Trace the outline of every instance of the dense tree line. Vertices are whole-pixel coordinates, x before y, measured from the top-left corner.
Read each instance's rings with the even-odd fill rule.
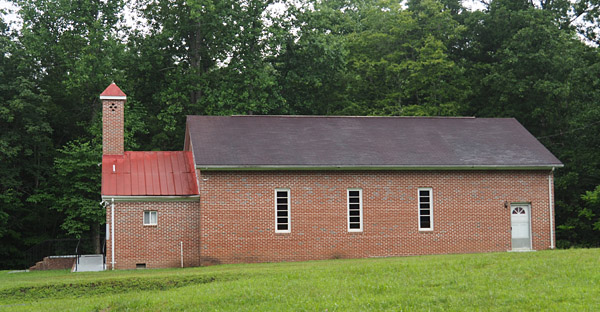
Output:
[[[567,166],[555,172],[557,241],[559,247],[600,245],[600,58],[598,30],[599,4],[598,0],[567,1],[490,0],[483,11],[468,11],[459,0],[410,0],[403,2],[384,0],[313,0],[282,2],[259,0],[181,0],[81,1],[13,0],[23,24],[19,29],[0,19],[0,268],[21,267],[23,251],[45,239],[65,237],[99,237],[105,211],[99,206],[101,146],[100,103],[97,95],[113,80],[129,95],[126,110],[126,148],[134,150],[181,150],[186,114],[226,115],[237,114],[398,115],[439,116],[515,117]],[[126,4],[137,18],[137,24],[125,23]]]

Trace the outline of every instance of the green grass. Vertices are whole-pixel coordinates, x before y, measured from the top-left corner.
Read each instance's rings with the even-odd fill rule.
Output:
[[[427,311],[486,311],[490,310],[511,311],[593,311],[600,308],[600,249],[574,249],[523,253],[503,253],[321,261],[294,263],[227,265],[198,268],[149,270],[115,271],[76,274],[65,271],[53,271],[10,274],[6,271],[0,271],[0,310],[110,311],[137,310],[164,311],[172,310],[319,311],[358,311],[362,310]]]

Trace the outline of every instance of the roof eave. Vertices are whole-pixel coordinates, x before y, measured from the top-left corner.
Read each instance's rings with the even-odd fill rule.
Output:
[[[176,201],[199,201],[200,195],[189,195],[167,196],[148,196],[144,195],[138,196],[128,196],[106,195],[102,194],[102,200],[111,201],[113,198],[115,202],[140,202],[138,201],[147,202],[155,202]]]
[[[562,164],[520,165],[341,165],[337,166],[325,165],[198,165],[197,163],[196,168],[205,171],[242,171],[281,170],[551,170],[555,168],[560,168],[565,166]]]
[[[123,101],[127,99],[127,97],[125,96],[118,96],[108,95],[102,96],[101,94],[100,99],[103,100],[123,100]]]

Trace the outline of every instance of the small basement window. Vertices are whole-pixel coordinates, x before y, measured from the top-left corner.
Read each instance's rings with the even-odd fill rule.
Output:
[[[432,197],[432,188],[419,188],[418,191],[419,230],[424,231],[429,231],[433,230]]]
[[[362,189],[348,189],[347,195],[348,215],[348,232],[361,232],[363,229],[363,219]]]
[[[137,263],[136,265],[136,269],[146,269],[146,263]]]
[[[275,233],[288,233],[291,231],[290,226],[290,189],[275,189]]]
[[[157,225],[157,211],[144,211],[143,220],[143,224],[146,225]]]

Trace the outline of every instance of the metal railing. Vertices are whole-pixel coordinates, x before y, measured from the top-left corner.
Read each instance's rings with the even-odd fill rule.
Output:
[[[106,240],[102,240],[102,247],[103,263],[103,270],[106,270]]]
[[[79,271],[78,270],[78,266],[80,261],[80,256],[81,256],[79,252],[79,247],[81,243],[81,239],[79,239],[75,250],[76,259],[75,264],[75,272]]]
[[[63,256],[72,255],[76,245],[77,245],[78,239],[50,239],[42,242],[32,247],[25,252],[25,262],[28,268],[34,265],[39,261],[43,260],[46,256]]]
[[[49,256],[72,256],[77,257],[76,265],[78,264],[79,256],[83,254],[91,254],[95,253],[94,240],[92,239],[83,239],[53,239],[44,241],[32,247],[25,252],[25,262],[28,268],[34,265],[38,262]]]

